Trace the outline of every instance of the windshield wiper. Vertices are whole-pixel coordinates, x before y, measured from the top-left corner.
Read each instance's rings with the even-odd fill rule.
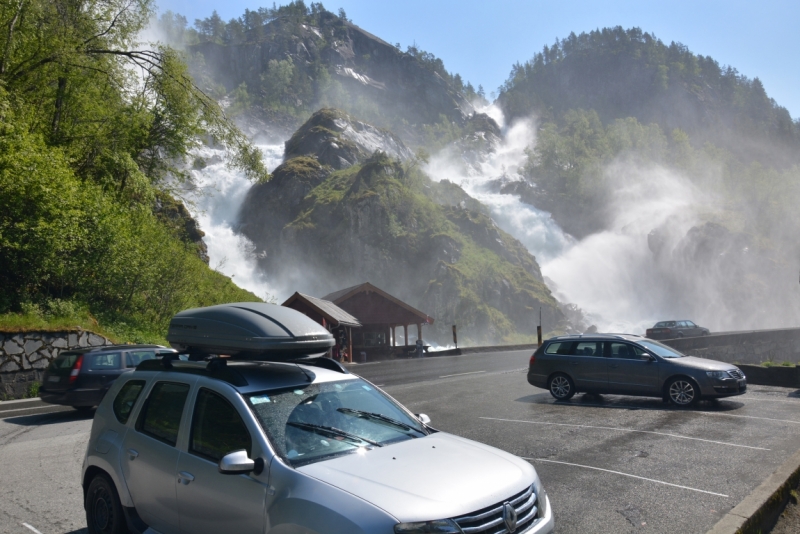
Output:
[[[369,412],[348,408],[341,407],[336,410],[340,412],[357,417],[371,420],[390,426],[402,429],[406,431],[413,431],[419,433],[424,433],[421,431],[411,426],[381,414],[377,413]]]
[[[290,425],[305,430],[332,437],[340,437],[348,440],[352,442],[364,442],[374,446],[380,447],[384,446],[381,443],[349,433],[338,428],[301,422],[294,422],[290,421],[285,424]]]

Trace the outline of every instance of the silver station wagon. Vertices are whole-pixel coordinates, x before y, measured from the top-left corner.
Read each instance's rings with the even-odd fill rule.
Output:
[[[142,362],[136,370],[120,377],[97,409],[83,466],[83,484],[89,533],[154,532],[165,534],[290,534],[548,533],[553,530],[553,517],[547,495],[531,463],[496,448],[433,429],[425,414],[414,414],[377,387],[327,358],[306,358],[289,361],[261,361],[242,355],[203,358],[194,345],[186,348],[194,362],[171,358]],[[236,313],[255,323],[245,343],[267,343],[268,333],[255,331],[266,315],[284,332],[280,343],[285,349],[294,339],[303,345],[331,335],[296,311],[275,310],[264,304],[240,308]],[[196,333],[184,316],[181,338],[188,344]]]
[[[527,378],[530,385],[548,389],[556,400],[568,400],[577,392],[618,394],[659,397],[678,406],[689,406],[704,398],[708,399],[739,395],[746,392],[746,378],[742,371],[732,364],[706,359],[686,356],[672,348],[658,342],[635,335],[592,335],[560,336],[545,341],[531,357]]]

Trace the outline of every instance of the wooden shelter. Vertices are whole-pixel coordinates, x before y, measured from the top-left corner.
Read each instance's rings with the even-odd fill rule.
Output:
[[[343,344],[348,348],[348,359],[352,361],[353,348],[352,341],[352,329],[362,327],[360,321],[333,303],[327,300],[296,292],[281,305],[296,310],[306,315],[313,320],[328,328],[334,336],[338,343]]]
[[[422,340],[422,324],[433,324],[434,319],[404,302],[367,282],[359,285],[337,291],[324,296],[322,300],[331,302],[358,320],[363,327],[353,333],[351,354],[365,352],[376,354],[387,354],[393,352],[393,348],[398,346],[396,331],[399,326],[403,326],[403,347],[409,347],[408,325],[417,325],[417,338]]]

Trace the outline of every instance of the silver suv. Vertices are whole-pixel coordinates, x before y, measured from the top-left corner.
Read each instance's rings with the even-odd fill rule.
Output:
[[[636,335],[618,334],[557,336],[546,341],[531,355],[527,378],[530,385],[548,389],[556,400],[569,400],[576,392],[601,393],[658,397],[679,406],[691,406],[702,398],[717,398],[745,394],[747,385],[745,375],[740,369],[731,364],[708,359],[686,356],[672,348],[653,340]]]
[[[545,533],[553,530],[553,517],[547,496],[531,463],[498,449],[433,429],[426,415],[412,413],[381,390],[325,357],[292,362],[236,361],[225,357],[205,361],[177,361],[170,357],[145,362],[117,380],[96,411],[82,472],[89,533],[145,532],[206,534],[371,533],[380,534],[447,533]]]

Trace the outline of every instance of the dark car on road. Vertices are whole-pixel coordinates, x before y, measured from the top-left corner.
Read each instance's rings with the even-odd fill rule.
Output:
[[[670,320],[657,322],[653,327],[646,330],[646,337],[652,339],[672,339],[686,337],[693,337],[709,335],[710,331],[706,328],[697,325],[689,320]]]
[[[156,359],[168,353],[177,353],[174,349],[168,348],[158,345],[111,345],[113,346],[89,347],[61,352],[50,364],[45,372],[39,392],[41,400],[47,403],[71,406],[79,410],[89,410],[99,404],[112,384],[122,373],[132,370],[142,361]]]
[[[600,394],[615,394],[659,397],[678,406],[691,406],[702,398],[710,399],[743,394],[746,390],[746,379],[742,371],[732,364],[706,359],[687,356],[661,343],[635,335],[594,334],[590,335],[559,336],[545,341],[531,357],[527,378],[531,385],[549,390],[552,396],[558,400],[568,400],[577,392]]]

